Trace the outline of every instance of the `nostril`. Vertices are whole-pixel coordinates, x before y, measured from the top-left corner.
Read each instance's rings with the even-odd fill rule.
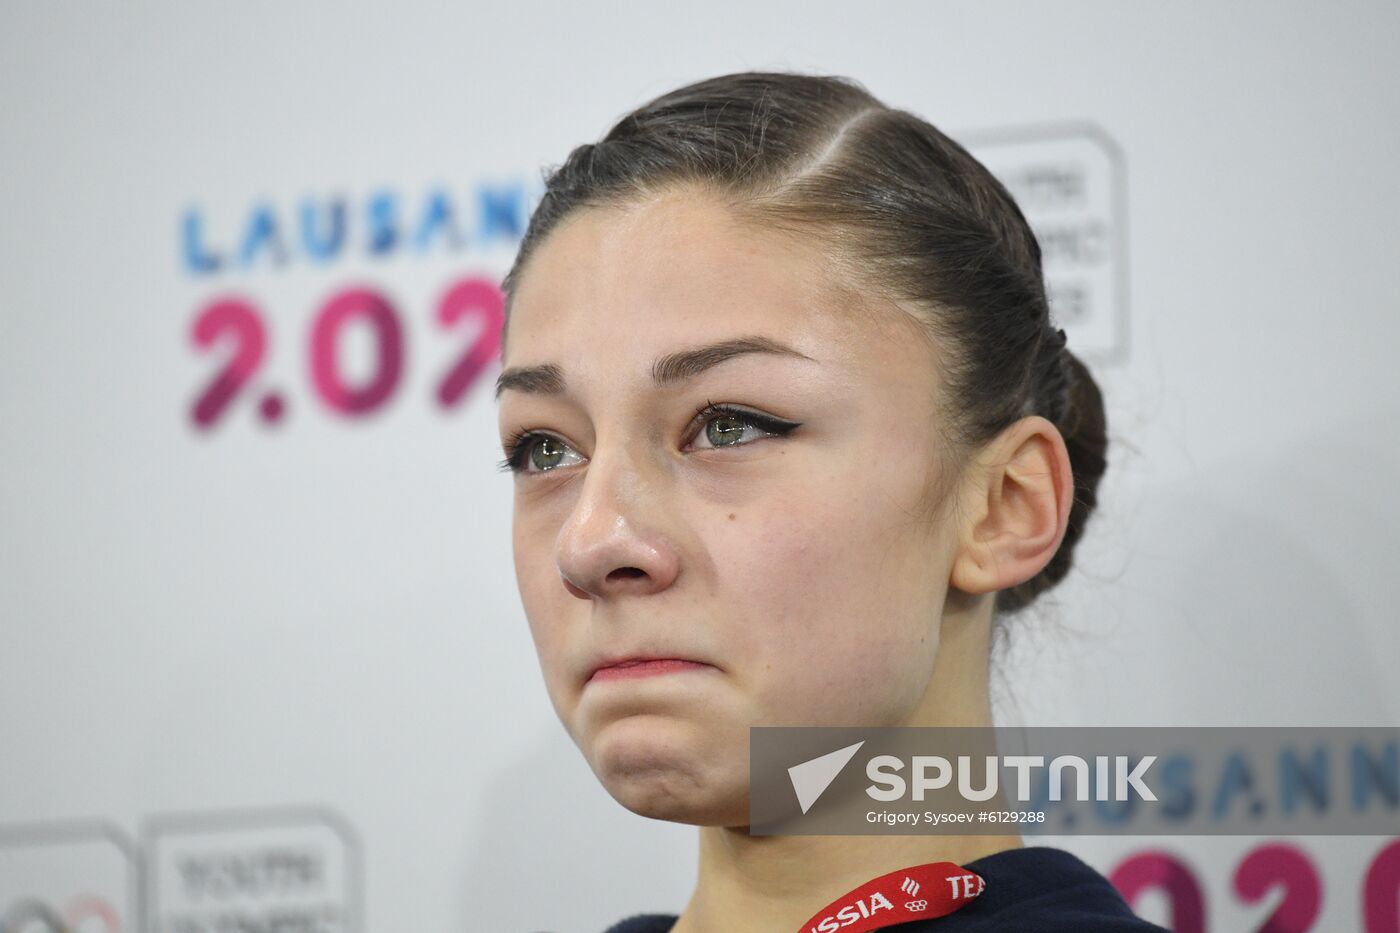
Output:
[[[609,579],[618,578],[633,578],[645,576],[645,572],[635,567],[624,567],[613,571],[607,575]]]

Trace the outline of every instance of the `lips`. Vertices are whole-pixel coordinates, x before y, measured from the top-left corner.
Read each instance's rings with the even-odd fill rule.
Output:
[[[590,675],[589,681],[627,679],[709,668],[713,665],[691,659],[685,658],[654,656],[630,656],[600,663]]]

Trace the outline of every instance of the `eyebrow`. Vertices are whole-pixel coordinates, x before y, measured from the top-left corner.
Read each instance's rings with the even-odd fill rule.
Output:
[[[654,362],[651,369],[652,380],[657,387],[664,387],[690,379],[721,363],[738,356],[751,353],[765,353],[789,356],[815,362],[812,358],[774,339],[759,335],[751,335],[726,340],[664,355]],[[503,371],[496,380],[495,395],[497,400],[506,389],[513,389],[527,393],[556,395],[565,393],[566,385],[562,370],[555,363],[512,368]]]

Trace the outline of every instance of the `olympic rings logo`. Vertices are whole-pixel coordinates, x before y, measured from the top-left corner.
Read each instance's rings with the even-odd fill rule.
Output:
[[[907,901],[904,905],[906,909],[912,912],[920,912],[928,909],[928,901],[924,899]],[[6,931],[0,930],[0,933],[6,933]]]

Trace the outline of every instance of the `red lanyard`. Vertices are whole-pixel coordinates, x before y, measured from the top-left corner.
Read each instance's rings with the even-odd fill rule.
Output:
[[[982,893],[986,883],[982,877],[951,862],[944,861],[903,868],[878,877],[853,890],[825,907],[800,928],[799,933],[859,933],[913,920],[942,917],[964,907]]]

